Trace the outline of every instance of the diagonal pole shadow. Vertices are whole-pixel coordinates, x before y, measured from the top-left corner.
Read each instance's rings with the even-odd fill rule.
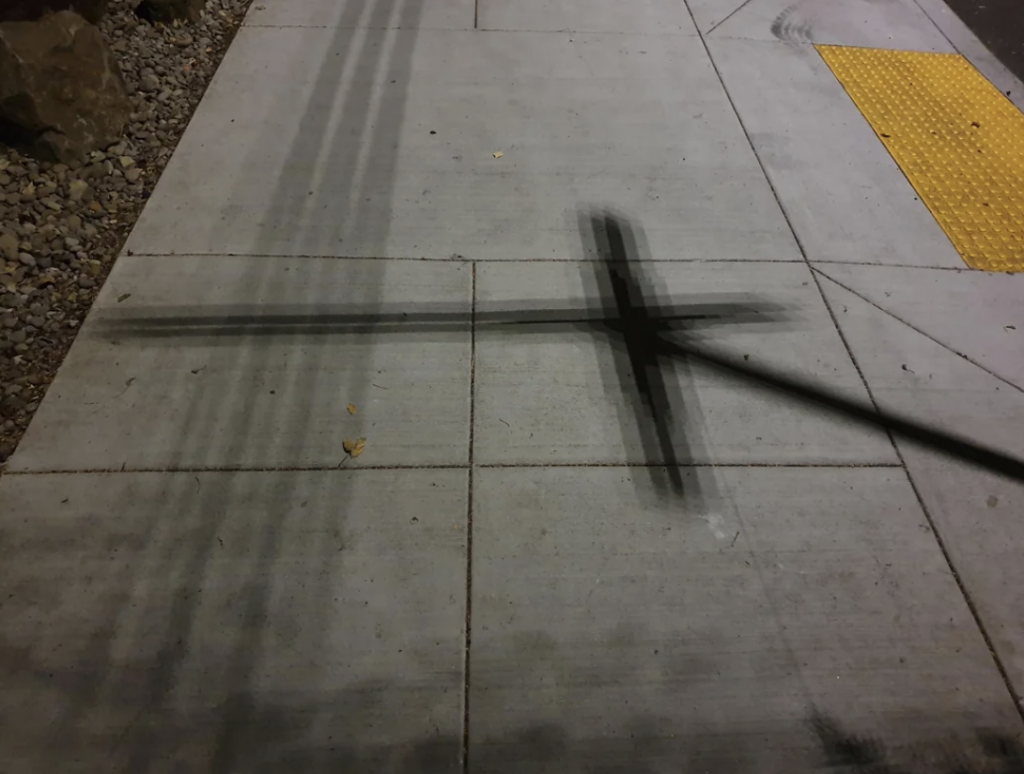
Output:
[[[790,398],[819,405],[860,424],[882,428],[957,460],[967,462],[1012,480],[1024,481],[1024,461],[1015,457],[895,413],[856,403],[834,391],[790,376],[780,371],[758,367],[713,350],[688,343],[660,339],[657,350],[667,357],[694,359],[733,377],[782,394]]]

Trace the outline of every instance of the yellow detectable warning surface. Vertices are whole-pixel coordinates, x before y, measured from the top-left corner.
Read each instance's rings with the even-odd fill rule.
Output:
[[[857,105],[969,267],[991,271],[1024,271],[1024,115],[961,55],[817,45],[817,50]]]

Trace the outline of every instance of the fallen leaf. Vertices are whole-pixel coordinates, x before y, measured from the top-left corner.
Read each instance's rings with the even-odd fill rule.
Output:
[[[499,159],[503,157],[504,153],[500,151],[496,151],[492,155],[495,159]]]
[[[343,449],[350,457],[355,458],[360,456],[364,452],[366,441],[366,437],[353,440],[343,440]]]
[[[356,414],[357,410],[357,409],[355,405],[351,403],[347,405],[347,410],[350,415],[352,415]]]
[[[120,295],[117,297],[117,302],[120,303],[122,302],[131,296],[131,294],[129,293],[125,293]]]

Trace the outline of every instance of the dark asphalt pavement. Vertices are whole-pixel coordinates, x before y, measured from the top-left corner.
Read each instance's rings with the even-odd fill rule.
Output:
[[[1024,80],[1024,0],[945,0],[951,9],[960,17],[981,40],[1018,78]]]

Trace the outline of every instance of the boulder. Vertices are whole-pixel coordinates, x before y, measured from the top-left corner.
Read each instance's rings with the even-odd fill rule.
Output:
[[[144,0],[136,7],[136,16],[150,22],[170,23],[176,20],[199,21],[202,12],[205,7],[206,0]]]
[[[74,11],[90,22],[95,24],[102,18],[106,11],[108,0],[0,0],[0,22],[15,21],[35,21],[50,13],[66,10]]]
[[[117,140],[130,115],[130,104],[123,79],[113,56],[98,30],[72,11],[62,11],[33,22],[9,22],[0,24],[0,138],[42,158],[68,162],[78,159],[86,152],[106,147]]]

